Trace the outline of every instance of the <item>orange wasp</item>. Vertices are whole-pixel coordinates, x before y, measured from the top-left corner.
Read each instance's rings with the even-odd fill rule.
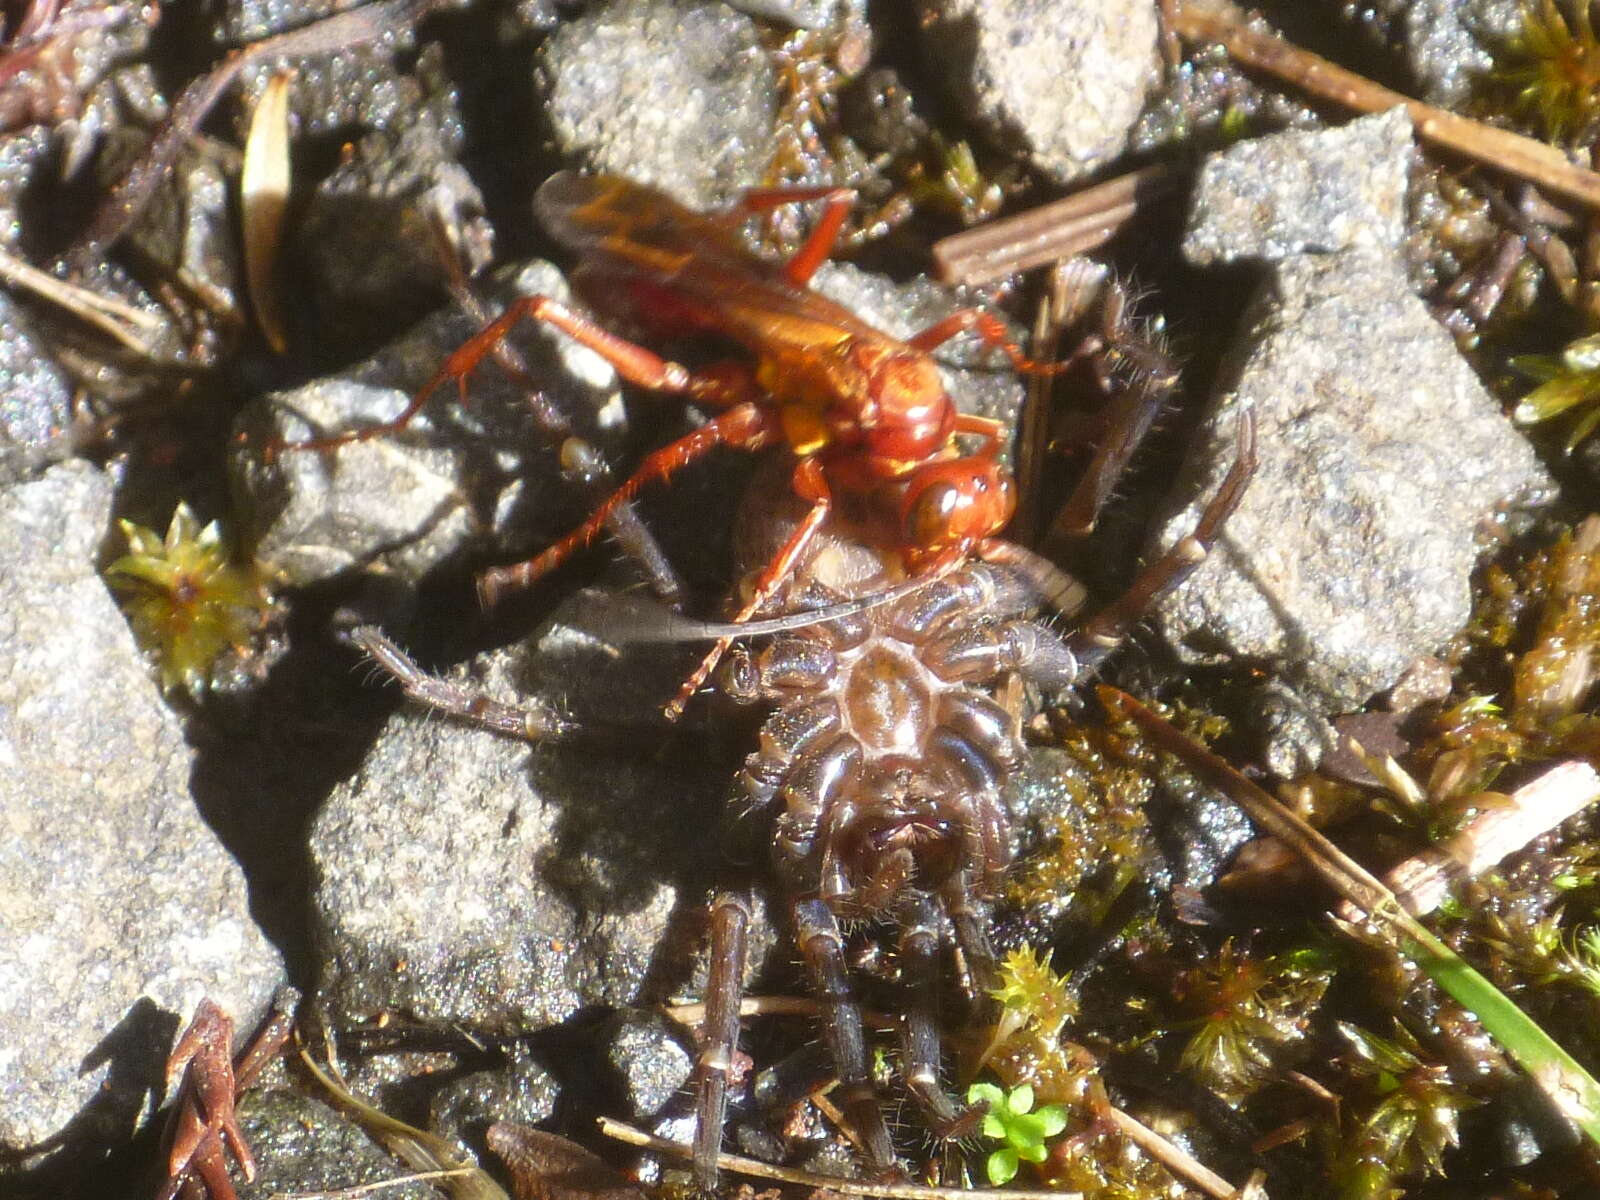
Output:
[[[1016,503],[1010,474],[998,459],[1004,427],[993,419],[960,414],[945,390],[929,351],[968,329],[1007,354],[1020,370],[1057,371],[1025,359],[995,316],[971,308],[958,311],[906,340],[891,337],[809,288],[809,280],[831,253],[855,194],[845,188],[751,192],[732,213],[708,215],[688,209],[658,190],[614,176],[590,176],[567,171],[549,178],[535,195],[534,210],[550,234],[579,257],[570,283],[592,306],[657,338],[712,335],[740,346],[746,356],[693,369],[661,357],[546,296],[523,296],[454,353],[395,421],[297,445],[320,450],[404,427],[436,389],[453,378],[465,397],[465,379],[516,323],[526,318],[551,324],[607,359],[625,380],[645,389],[680,395],[715,414],[700,428],[646,456],[638,470],[573,532],[529,561],[483,572],[479,592],[490,605],[509,589],[528,586],[596,537],[616,508],[719,445],[751,452],[784,445],[795,459],[791,487],[811,508],[757,578],[734,623],[749,621],[792,572],[839,497],[859,501],[877,540],[915,575],[938,573],[977,552],[1008,523]],[[730,218],[817,198],[827,206],[806,242],[786,263],[767,262],[741,244]],[[706,677],[729,643],[718,643],[667,709],[673,717]],[[978,448],[963,453],[959,437],[980,438]]]

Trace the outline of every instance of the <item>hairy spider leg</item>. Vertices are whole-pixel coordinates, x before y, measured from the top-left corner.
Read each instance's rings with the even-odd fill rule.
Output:
[[[937,910],[929,896],[914,892],[906,900],[900,920],[899,950],[909,994],[901,1029],[904,1058],[904,1080],[909,1093],[924,1115],[930,1129],[940,1140],[959,1140],[976,1132],[985,1110],[981,1107],[958,1109],[940,1083],[939,1069],[941,1054],[937,1017],[938,954],[941,941]]]
[[[406,697],[444,714],[474,723],[495,732],[534,742],[552,740],[571,734],[575,727],[552,706],[536,700],[522,705],[509,705],[496,700],[477,687],[428,673],[374,625],[357,625],[346,634],[344,639],[367,655],[401,687]]]
[[[1102,392],[1116,398],[1092,460],[1044,536],[1047,551],[1092,532],[1112,490],[1178,384],[1181,375],[1177,362],[1132,318],[1130,299],[1122,283],[1110,281],[1102,305],[1100,333],[1087,340],[1094,348],[1095,373]],[[1118,365],[1107,367],[1108,359]]]
[[[714,897],[711,908],[711,938],[705,1015],[700,1032],[702,1049],[697,1063],[699,1075],[693,1160],[696,1178],[708,1190],[715,1187],[718,1176],[717,1158],[721,1144],[728,1089],[739,1032],[739,1014],[751,910],[750,897],[738,892],[724,892]]]
[[[1256,468],[1254,413],[1247,411],[1240,416],[1237,457],[1217,491],[1205,507],[1193,531],[1139,573],[1123,595],[1072,633],[1065,641],[1082,672],[1091,671],[1122,643],[1132,628],[1156,600],[1179,586],[1205,560],[1226,522],[1239,505]]]
[[[810,503],[811,507],[785,543],[763,569],[756,581],[751,594],[732,619],[732,623],[741,624],[748,621],[763,608],[804,555],[816,533],[831,511],[832,499],[820,462],[811,456],[799,460],[793,475],[792,487],[797,495]],[[733,642],[733,637],[722,637],[715,643],[664,710],[667,720],[674,721],[680,717],[688,701],[704,683]]]
[[[878,1177],[894,1174],[898,1168],[887,1126],[871,1082],[871,1064],[865,1037],[861,1009],[850,987],[844,937],[835,914],[822,899],[801,899],[791,905],[799,949],[823,1013],[822,1032],[838,1077],[838,1104],[858,1134],[869,1171]]]

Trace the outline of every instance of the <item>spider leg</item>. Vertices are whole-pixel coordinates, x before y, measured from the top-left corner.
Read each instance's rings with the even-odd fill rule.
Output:
[[[840,1107],[859,1134],[870,1172],[879,1175],[891,1175],[899,1170],[885,1121],[871,1083],[870,1064],[859,1005],[851,992],[844,954],[844,939],[836,919],[823,900],[811,899],[797,901],[792,908],[799,945],[816,995],[823,1010],[823,1036],[838,1075]]]
[[[1014,619],[991,625],[960,627],[928,643],[923,658],[930,670],[947,682],[987,683],[1010,671],[1048,691],[1060,691],[1076,683],[1082,667],[1064,638],[1036,620]]]
[[[988,933],[990,918],[988,907],[975,895],[973,873],[965,871],[952,878],[942,891],[942,898],[946,912],[950,918],[970,994],[986,1002],[990,992],[998,985],[999,974],[997,957]]]
[[[1066,504],[1055,517],[1044,539],[1046,550],[1091,532],[1116,483],[1180,381],[1179,366],[1129,312],[1130,302],[1125,288],[1114,280],[1109,283],[1102,307],[1102,327],[1095,361],[1101,389],[1117,396],[1094,456]]]
[[[750,912],[749,898],[738,892],[724,892],[713,899],[711,915],[711,941],[705,1017],[701,1030],[702,1047],[698,1067],[694,1168],[696,1181],[708,1191],[716,1186],[718,1176],[717,1157],[720,1150],[727,1105],[728,1086],[739,1032],[739,1015]]]
[[[1203,510],[1194,530],[1160,557],[1140,571],[1125,594],[1073,632],[1064,643],[1083,673],[1094,670],[1122,641],[1153,603],[1179,586],[1205,560],[1228,518],[1237,509],[1256,468],[1254,416],[1247,411],[1240,418],[1237,457],[1215,494]]]
[[[549,740],[570,732],[573,726],[548,706],[529,704],[525,706],[509,705],[494,699],[480,689],[467,684],[429,674],[375,626],[363,625],[352,628],[345,636],[347,641],[362,651],[401,686],[407,697],[435,710],[481,726],[494,732],[534,741]]]
[[[905,1082],[910,1095],[923,1112],[930,1130],[941,1140],[957,1139],[971,1135],[983,1113],[957,1107],[942,1087],[939,1076],[941,1056],[937,1016],[938,950],[941,938],[936,907],[924,893],[913,893],[902,908],[899,943],[900,958],[909,994],[902,1025]]]

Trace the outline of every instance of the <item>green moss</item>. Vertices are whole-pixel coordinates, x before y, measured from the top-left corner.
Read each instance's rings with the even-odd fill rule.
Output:
[[[1556,144],[1584,143],[1592,138],[1600,108],[1600,46],[1591,17],[1589,0],[1570,0],[1563,6],[1555,0],[1523,0],[1521,26],[1514,34],[1489,48],[1496,63],[1489,77],[1489,101],[1539,129],[1546,140]]]
[[[1341,1061],[1350,1085],[1341,1096],[1347,1105],[1344,1127],[1330,1167],[1335,1193],[1344,1200],[1371,1200],[1405,1195],[1398,1181],[1416,1175],[1443,1175],[1443,1151],[1459,1143],[1459,1115],[1479,1102],[1454,1083],[1444,1065],[1426,1060],[1415,1039],[1399,1026],[1392,1041],[1342,1021],[1338,1028],[1351,1050]]]
[[[1600,335],[1590,335],[1570,342],[1559,355],[1523,355],[1510,359],[1510,367],[1539,384],[1520,400],[1513,413],[1514,419],[1521,425],[1536,425],[1561,419],[1567,426],[1565,448],[1569,453],[1600,426]]]
[[[163,689],[183,688],[196,697],[208,688],[214,663],[227,648],[246,646],[270,603],[256,567],[235,565],[216,521],[202,527],[185,503],[176,507],[164,538],[151,529],[123,519],[119,524],[127,540],[128,553],[111,564],[104,573],[118,594],[138,641],[158,661]]]
[[[1195,1015],[1181,1025],[1190,1032],[1179,1059],[1180,1066],[1225,1099],[1238,1100],[1275,1077],[1290,1048],[1306,1039],[1311,1020],[1333,976],[1325,955],[1310,951],[1263,958],[1253,956],[1229,938],[1212,961],[1180,974],[1173,990],[1181,1010]]]

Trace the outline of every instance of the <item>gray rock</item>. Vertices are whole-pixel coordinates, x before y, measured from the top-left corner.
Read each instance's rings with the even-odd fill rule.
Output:
[[[56,148],[52,130],[40,125],[30,125],[25,128],[0,134],[0,240],[9,248],[14,248],[23,228],[23,212],[32,188],[58,168],[54,160]]]
[[[493,258],[493,232],[486,218],[482,193],[452,156],[456,148],[434,122],[420,122],[397,131],[381,130],[361,139],[338,167],[318,184],[294,233],[293,255],[310,298],[318,338],[345,344],[387,335],[421,317],[447,297],[447,272],[437,231],[442,230],[461,251],[461,267],[473,277]]]
[[[41,465],[70,453],[71,383],[47,352],[46,345],[26,312],[7,295],[0,295],[0,484],[17,481]]]
[[[82,99],[121,64],[138,60],[148,54],[152,24],[143,18],[138,5],[97,0],[67,0],[61,5],[37,60],[18,62],[19,72],[8,77],[6,87],[0,90],[0,128],[11,130],[36,122],[50,127],[53,134],[71,144],[78,138]]]
[[[664,3],[659,0],[616,0],[587,12],[559,28],[542,49],[537,75],[548,104],[547,115],[559,150],[593,171],[615,173],[662,188],[690,207],[708,210],[730,202],[746,187],[757,185],[772,154],[777,100],[775,73],[752,19],[719,3]]]
[[[241,310],[242,264],[236,209],[237,157],[204,144],[181,153],[172,173],[156,191],[149,206],[128,233],[127,241],[145,268],[166,278],[183,279],[184,289],[167,302],[181,311],[185,319],[171,337],[183,361],[209,365],[230,348],[246,318]],[[126,149],[142,154],[143,144]]]
[[[1411,122],[1406,109],[1398,107],[1388,112],[1362,118],[1334,130],[1290,131],[1239,143],[1206,159],[1195,186],[1183,251],[1190,263],[1204,265],[1259,258],[1274,260],[1298,253],[1354,249],[1395,250],[1403,239],[1408,169],[1413,156]]]
[[[1458,107],[1470,98],[1494,67],[1491,50],[1521,27],[1523,6],[1519,0],[1411,0],[1401,17],[1399,29],[1406,63],[1420,90],[1420,98],[1444,107]]]
[[[1084,177],[1122,151],[1155,76],[1157,24],[1154,5],[1101,0],[922,0],[921,30],[928,57],[946,71],[957,103],[1002,145],[1025,153],[1036,167],[1064,184]]]
[[[1476,560],[1478,527],[1502,505],[1538,499],[1551,484],[1525,441],[1515,432],[1391,259],[1355,251],[1278,263],[1249,310],[1238,349],[1194,448],[1199,475],[1179,486],[1181,508],[1157,538],[1164,547],[1188,532],[1233,459],[1240,410],[1255,411],[1261,467],[1211,558],[1159,611],[1164,634],[1190,662],[1229,656],[1274,663],[1290,682],[1338,711],[1359,705],[1461,627],[1469,613],[1469,577]]]
[[[554,1114],[560,1087],[554,1078],[534,1061],[524,1044],[515,1041],[510,1048],[511,1061],[504,1068],[475,1072],[450,1082],[433,1095],[429,1105],[429,1126],[432,1131],[455,1140],[463,1148],[481,1144],[484,1131],[497,1120],[532,1125],[549,1120]]]
[[[1314,703],[1309,703],[1277,681],[1269,681],[1250,690],[1242,698],[1246,724],[1262,742],[1258,757],[1268,770],[1279,779],[1292,779],[1315,770],[1325,754],[1337,745],[1337,735]]]
[[[333,14],[343,7],[337,0],[226,0],[216,8],[212,24],[214,37],[219,45],[229,48],[293,29]]]
[[[99,1119],[124,1136],[141,1117],[147,1091],[163,1092],[162,1068],[171,1037],[203,996],[213,997],[245,1025],[252,1023],[282,979],[282,964],[249,917],[242,874],[198,816],[187,789],[192,760],[179,720],[164,704],[126,624],[94,567],[109,516],[112,482],[89,464],[70,461],[0,496],[0,807],[0,973],[0,1142],[31,1143],[50,1136],[91,1104]]]
[[[240,1123],[261,1171],[253,1183],[238,1183],[239,1200],[265,1200],[277,1196],[319,1193],[377,1183],[409,1173],[410,1168],[383,1150],[359,1125],[325,1103],[283,1086],[249,1092],[239,1107]],[[380,1194],[398,1200],[429,1200],[439,1195],[427,1182],[411,1182],[384,1187]]]
[[[396,27],[387,38],[350,47],[335,53],[256,60],[240,71],[239,135],[242,143],[244,125],[271,77],[288,65],[296,72],[288,103],[298,137],[348,135],[351,130],[400,129],[409,126],[434,125],[459,142],[460,132],[452,92],[426,78],[435,73],[435,49],[423,50],[417,74],[405,73],[398,63],[397,46],[413,39],[412,31]],[[228,0],[211,22],[219,52],[306,26],[352,7],[340,0]]]
[[[581,498],[559,481],[551,437],[536,426],[527,396],[490,357],[472,374],[467,405],[458,404],[454,384],[445,384],[404,431],[322,452],[287,450],[269,461],[263,451],[275,438],[293,442],[395,418],[415,392],[479,329],[475,320],[451,310],[428,317],[410,333],[350,370],[259,401],[240,416],[241,444],[232,465],[258,558],[272,565],[286,584],[310,584],[357,568],[377,567],[410,584],[455,557],[473,552],[511,558],[554,539],[582,518]],[[615,392],[615,377],[608,364],[551,330],[529,324],[514,344],[526,358],[543,395],[585,433],[611,417],[601,411]],[[568,296],[565,282],[550,264],[534,263],[509,276],[506,293]]]
[[[842,18],[857,19],[864,16],[865,0],[726,0],[729,6],[761,19],[780,23],[803,29],[824,29]]]
[[[628,747],[530,746],[425,713],[404,709],[389,722],[358,774],[331,794],[311,833],[322,965],[321,997],[340,1026],[395,1008],[419,1019],[510,1035],[560,1022],[587,1005],[621,1006],[635,1001],[679,906],[697,906],[719,855],[711,830],[736,764],[703,761],[666,766],[650,757],[664,745],[659,723]],[[568,694],[577,713],[605,704],[576,694],[609,695],[606,665],[619,655],[556,625],[532,655],[538,674],[517,651],[498,651],[478,663],[489,691],[504,698]],[[632,676],[635,692],[664,700],[673,690],[640,678],[624,664],[610,676]],[[680,946],[662,965],[689,971],[688,955]]]
[[[689,1081],[694,1063],[680,1041],[681,1035],[665,1018],[657,1014],[634,1012],[620,1015],[610,1035],[607,1058],[626,1088],[628,1106],[633,1120],[644,1121],[663,1108]]]

